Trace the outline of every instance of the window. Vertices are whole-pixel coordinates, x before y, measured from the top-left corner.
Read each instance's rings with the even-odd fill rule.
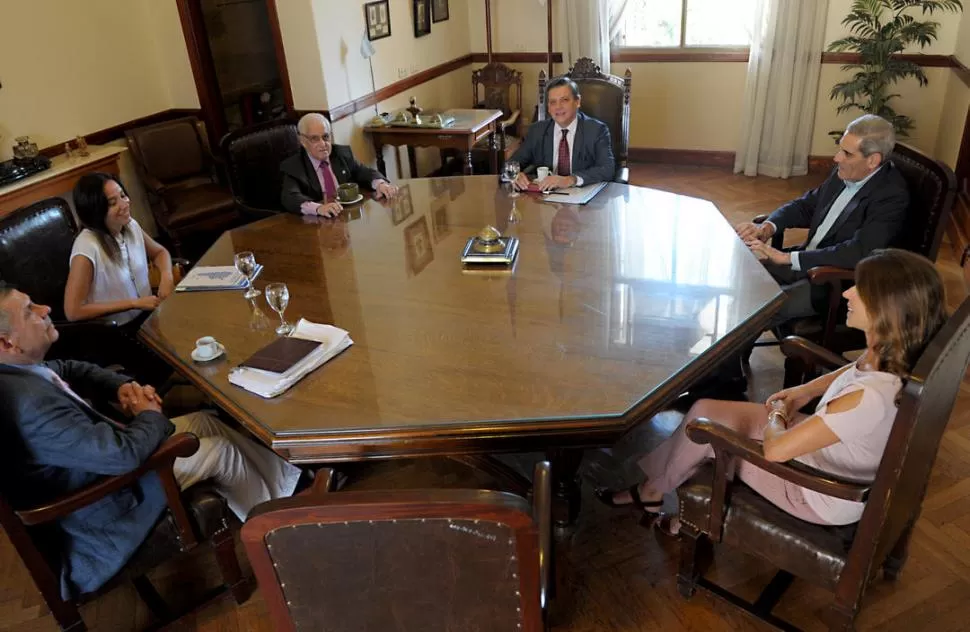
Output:
[[[614,47],[661,48],[710,47],[748,47],[754,26],[754,15],[756,0],[630,0],[623,16],[619,32],[613,42]]]

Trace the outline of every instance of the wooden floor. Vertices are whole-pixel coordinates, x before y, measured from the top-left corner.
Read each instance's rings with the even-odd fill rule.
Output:
[[[631,461],[643,448],[643,430],[632,434],[610,450],[589,451],[584,467],[584,505],[575,533],[558,547],[557,556],[563,583],[552,619],[553,629],[574,632],[600,630],[756,630],[765,629],[702,593],[685,602],[675,590],[676,545],[638,527],[633,513],[611,511],[591,500],[593,485],[627,483],[636,480]],[[911,556],[897,584],[876,581],[870,588],[857,627],[861,630],[970,630],[970,385],[965,383],[944,439],[911,548]],[[786,181],[735,176],[722,169],[638,165],[631,170],[633,183],[713,200],[732,223],[772,209],[818,183],[822,177],[809,176]],[[49,631],[58,629],[6,538],[0,535],[0,630]],[[257,593],[239,608],[227,597],[182,620],[170,629],[193,631],[272,631],[264,603]],[[82,610],[91,630],[113,631],[136,630],[148,622],[147,612],[130,587],[123,585]],[[753,559],[719,550],[710,576],[749,598],[754,597],[774,571]],[[775,612],[805,630],[826,630],[820,616],[831,600],[828,593],[796,581]],[[194,564],[160,570],[153,578],[163,595],[177,600],[215,580],[213,559],[202,554]],[[781,356],[770,348],[759,348],[751,361],[758,375],[753,384],[754,396],[763,397],[781,386]],[[960,271],[948,246],[944,245],[937,264],[947,282],[951,308],[964,299],[965,291]],[[416,482],[431,469],[438,476],[447,465],[410,463],[402,477]],[[668,412],[652,421],[649,430],[672,429],[678,418]],[[358,473],[359,486],[366,487],[377,466]]]

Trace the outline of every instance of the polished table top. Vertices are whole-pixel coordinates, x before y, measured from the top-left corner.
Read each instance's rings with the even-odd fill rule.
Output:
[[[371,201],[350,209],[338,220],[280,215],[225,233],[198,264],[231,265],[234,251],[252,250],[264,269],[255,286],[283,280],[291,289],[287,319],[331,323],[349,331],[355,344],[276,399],[264,399],[228,383],[226,372],[273,339],[277,318],[261,296],[251,304],[237,291],[176,294],[163,302],[141,329],[142,338],[266,443],[293,461],[330,461],[407,455],[608,444],[636,422],[653,415],[719,360],[757,334],[784,299],[781,290],[741,242],[711,202],[654,190],[612,183],[586,206],[556,205],[555,197],[511,196],[491,176],[406,180],[393,206]],[[466,270],[458,260],[464,244],[486,224],[521,239],[518,258],[512,270]],[[203,365],[189,359],[196,338],[213,334],[227,347],[227,356]]]

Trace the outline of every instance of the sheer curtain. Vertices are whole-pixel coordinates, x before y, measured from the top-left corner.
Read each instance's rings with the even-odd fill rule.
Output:
[[[816,104],[828,0],[759,0],[756,14],[756,24],[752,38],[745,91],[741,134],[733,172],[753,176],[759,174],[782,178],[806,174]]]
[[[563,52],[563,61],[566,67],[571,67],[579,57],[591,57],[604,73],[610,73],[610,43],[619,31],[621,21],[630,0],[561,0],[553,7],[558,17],[560,41],[554,45]]]

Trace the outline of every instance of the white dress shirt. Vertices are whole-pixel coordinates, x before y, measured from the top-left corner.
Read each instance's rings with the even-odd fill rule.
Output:
[[[554,176],[558,173],[558,168],[559,146],[562,136],[562,130],[566,129],[568,132],[566,137],[569,150],[571,173],[577,179],[576,186],[583,186],[583,180],[580,176],[576,176],[573,172],[575,158],[573,149],[574,147],[574,141],[578,127],[578,114],[566,128],[561,127],[557,124],[554,125],[555,132],[553,135],[553,149],[552,153],[553,159],[553,163],[551,171]]]

